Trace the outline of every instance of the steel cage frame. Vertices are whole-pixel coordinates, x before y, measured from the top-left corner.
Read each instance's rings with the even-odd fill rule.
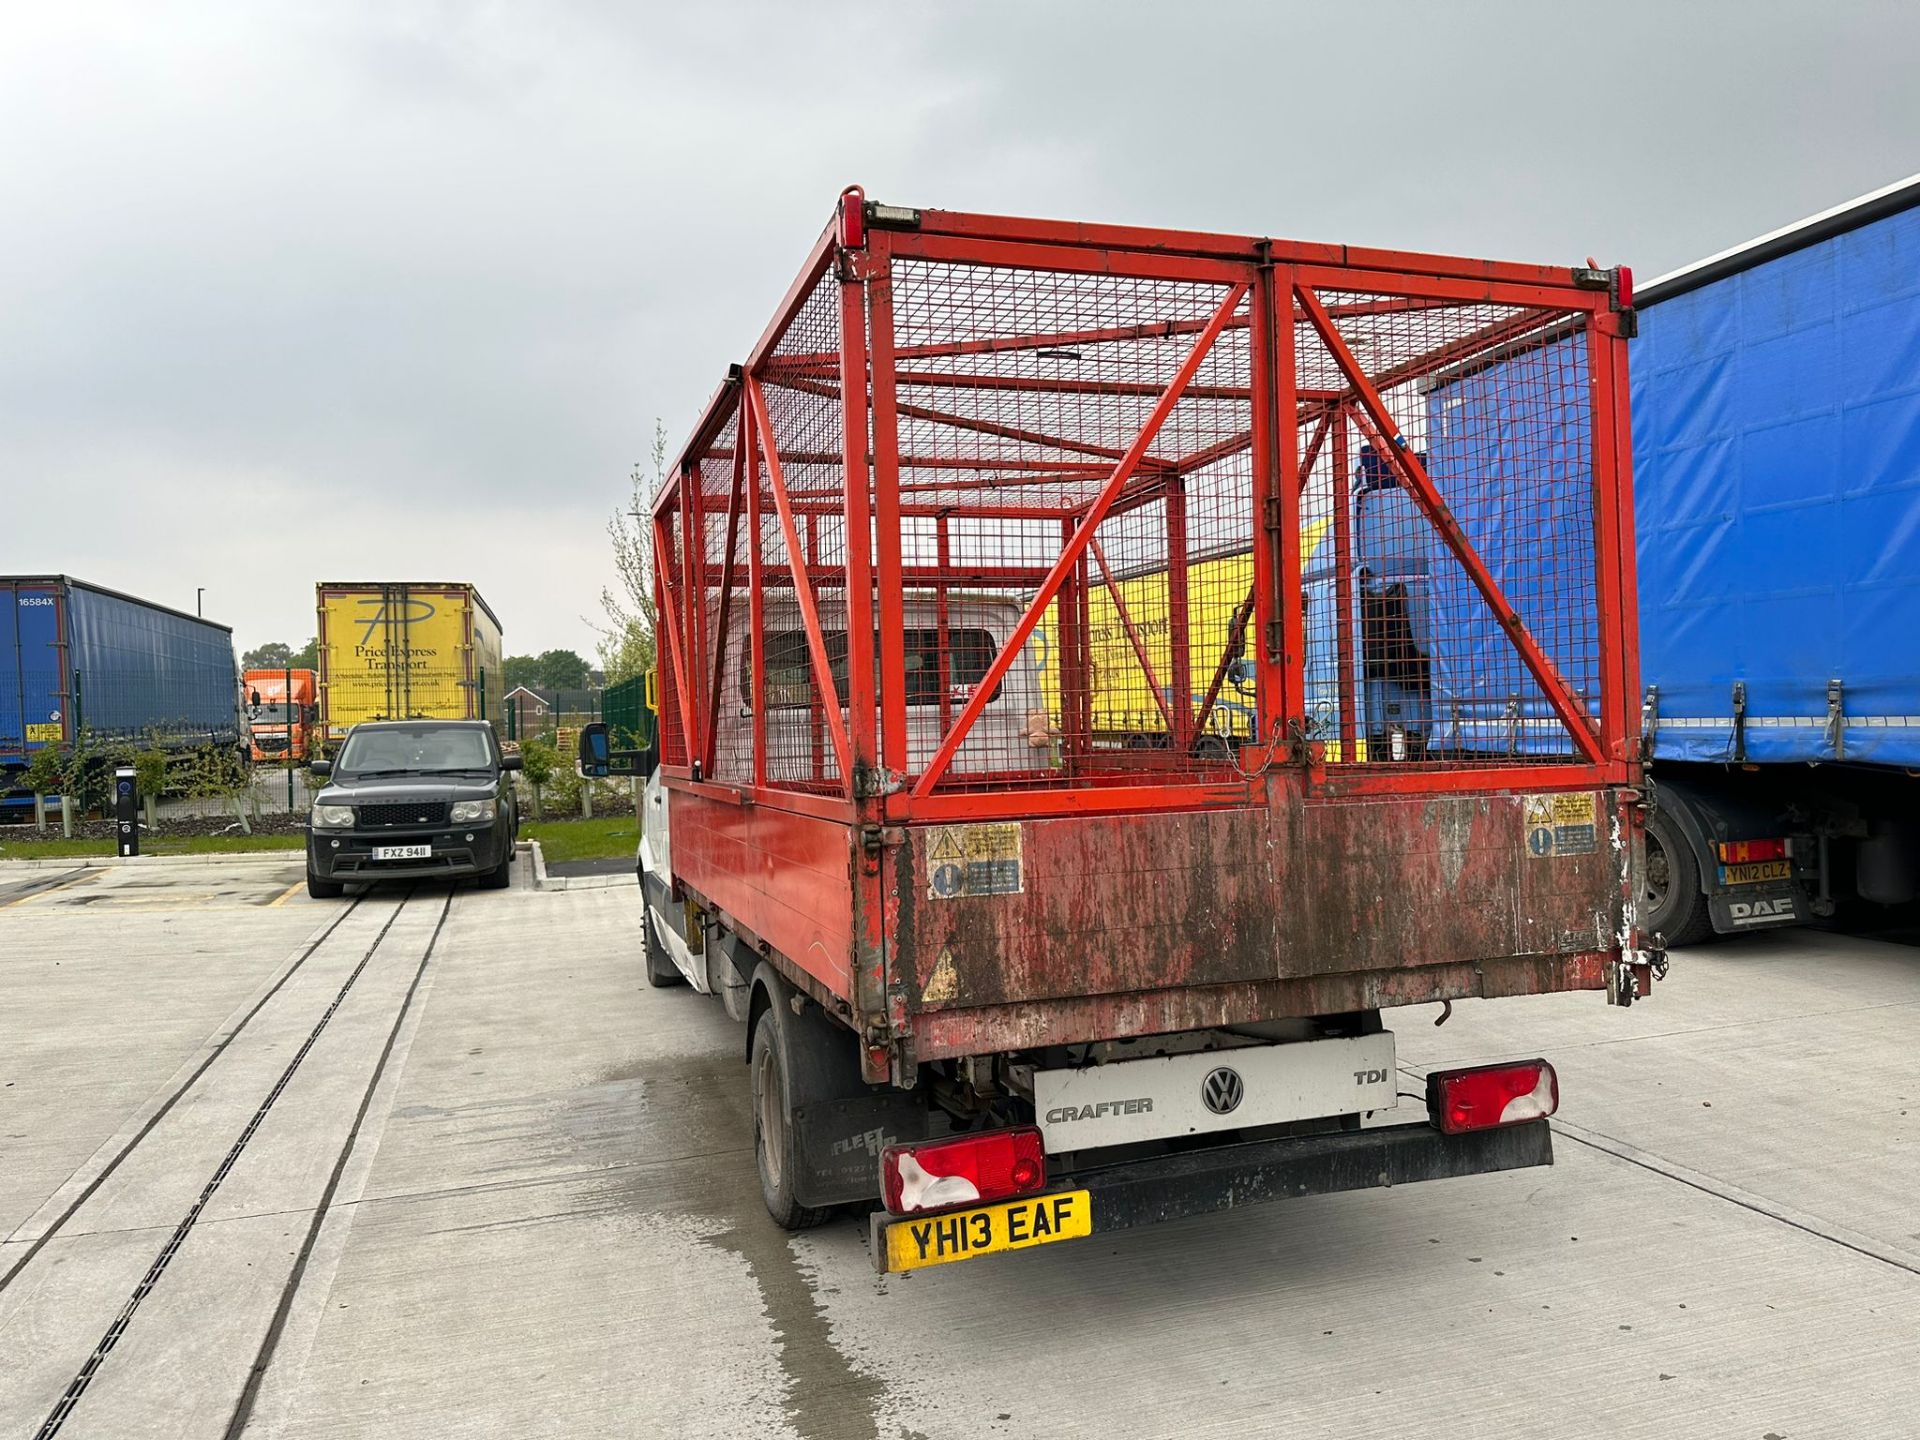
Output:
[[[655,597],[666,640],[658,654],[682,744],[665,769],[670,783],[722,800],[887,823],[1258,804],[1261,770],[1289,768],[1319,795],[1596,787],[1638,779],[1631,710],[1637,695],[1625,345],[1615,293],[1572,269],[1133,227],[1091,225],[870,206],[850,189],[749,356],[715,392],[652,507]],[[1216,456],[1154,454],[1158,425],[1188,392],[1240,399],[1239,388],[1194,385],[1208,348],[1229,328],[1249,330],[1251,426],[1230,444],[1251,454],[1252,604],[1235,608],[1234,640],[1254,635],[1258,734],[1217,782],[1154,779],[942,789],[948,766],[1029,633],[1065,585],[1107,585],[1143,670],[1154,673],[1094,531],[1114,507],[1167,493],[1169,480]],[[1497,620],[1574,744],[1567,762],[1402,770],[1337,763],[1354,755],[1349,626],[1342,624],[1337,760],[1307,734],[1302,607],[1301,490],[1324,444],[1344,487],[1349,421],[1375,444]],[[1525,323],[1423,364],[1470,360],[1558,324],[1585,332],[1590,389],[1593,588],[1599,691],[1590,710],[1547,655],[1474,548],[1380,399],[1383,386],[1340,337],[1342,315],[1449,306],[1518,306]],[[905,261],[1205,284],[1224,296],[1207,322],[1167,327],[1192,348],[1155,400],[1146,425],[1123,452],[1070,435],[1009,434],[940,404],[946,391],[1006,384],[1006,377],[921,368],[930,348],[895,346],[895,265]],[[946,560],[945,515],[1060,521],[1064,545],[1050,567],[1005,566],[1004,583],[1032,589],[1018,628],[957,713],[942,684],[940,748],[916,776],[907,767],[905,596],[912,583],[937,578]],[[844,598],[847,705],[821,704],[836,777],[812,788],[768,783],[764,697],[762,475],[786,546],[776,578],[792,588],[818,693],[835,696],[819,590],[825,580]],[[1099,486],[1085,506],[989,504],[976,509],[924,498],[902,478],[901,419],[928,417],[984,437],[1036,441],[1085,457],[1048,466]],[[738,577],[747,584],[754,766],[750,785],[715,783],[716,734]],[[775,384],[839,400],[842,430],[838,453],[780,454],[766,396]],[[702,461],[729,423],[735,431],[721,575],[708,573]],[[839,285],[839,352],[777,357],[775,353],[818,286]],[[1038,332],[952,341],[940,358],[1088,341],[1087,334]],[[849,541],[842,565],[812,566],[798,522],[813,515],[842,523]],[[1344,386],[1316,389],[1299,384],[1301,336],[1317,335],[1340,368]],[[824,500],[791,493],[782,463],[834,465],[840,494]],[[908,519],[936,522],[942,553],[931,573],[906,561],[902,526]],[[696,583],[673,585],[675,542],[700,571]],[[1212,712],[1228,659],[1223,654],[1198,717],[1200,728]],[[709,646],[707,591],[720,593],[716,640]],[[984,453],[970,458],[976,474],[997,462]]]

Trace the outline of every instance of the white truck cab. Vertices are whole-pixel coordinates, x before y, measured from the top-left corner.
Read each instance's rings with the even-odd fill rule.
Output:
[[[931,594],[908,592],[904,609],[908,773],[917,773],[932,759],[952,719],[967,703],[1018,622],[1026,601],[1015,595],[951,592],[945,597],[946,685],[942,701],[939,605]],[[809,641],[797,604],[769,600],[764,611],[767,774],[772,783],[839,780],[839,767],[817,699]],[[1041,635],[1037,629],[1005,676],[955,756],[949,771],[960,774],[1056,768],[1059,756],[1049,734],[1047,697],[1042,693]],[[752,657],[740,639],[748,630],[745,601],[736,599],[729,647],[727,688],[719,712],[714,779],[722,783],[750,782],[753,734]],[[847,650],[844,605],[828,600],[819,607],[824,642],[845,724],[846,720]]]

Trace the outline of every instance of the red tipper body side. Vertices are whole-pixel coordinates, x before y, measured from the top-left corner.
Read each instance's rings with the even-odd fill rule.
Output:
[[[868,1074],[906,1077],[925,1060],[1463,997],[1604,987],[1641,962],[1634,918],[1640,814],[1624,335],[1611,273],[1209,235],[871,206],[850,190],[760,340],[714,396],[654,505],[663,750],[675,884],[862,1035]]]

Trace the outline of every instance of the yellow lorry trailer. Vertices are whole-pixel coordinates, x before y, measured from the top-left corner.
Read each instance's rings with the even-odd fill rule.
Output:
[[[1183,703],[1207,712],[1211,754],[1228,755],[1230,745],[1253,741],[1252,666],[1229,663],[1216,677],[1217,659],[1231,651],[1252,654],[1255,637],[1250,634],[1253,557],[1251,549],[1240,548],[1189,557],[1183,595],[1175,600],[1167,567],[1115,568],[1110,583],[1088,586],[1086,623],[1091,731],[1096,744],[1131,749],[1164,748],[1168,742],[1166,708]],[[1051,640],[1055,618],[1051,609],[1031,640],[1048,714],[1060,714],[1058,674]],[[1329,519],[1319,515],[1302,526],[1302,564],[1315,562]],[[1185,655],[1169,645],[1170,628],[1188,634]],[[1184,611],[1181,623],[1174,624],[1174,610]],[[1339,739],[1330,740],[1337,760]],[[1356,747],[1364,760],[1364,740]]]
[[[330,753],[355,723],[385,719],[425,718],[497,720],[502,702],[502,633],[499,621],[473,585],[460,582],[320,582],[317,586],[320,727],[323,746]]]

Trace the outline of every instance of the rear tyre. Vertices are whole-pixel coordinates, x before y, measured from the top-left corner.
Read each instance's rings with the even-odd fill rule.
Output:
[[[643,910],[643,925],[647,982],[653,988],[666,988],[684,983],[684,978],[667,953],[655,929],[657,922],[649,906]]]
[[[756,1160],[767,1210],[775,1223],[790,1231],[816,1227],[829,1218],[832,1209],[799,1204],[793,1189],[799,1166],[797,1134],[792,1115],[790,1036],[784,1022],[778,1002],[761,1016],[754,1035],[750,1058]]]
[[[345,883],[322,879],[309,870],[307,874],[307,892],[312,899],[337,899],[344,895]]]
[[[1702,894],[1698,863],[1683,830],[1668,812],[1656,809],[1649,821],[1645,841],[1645,863],[1642,888],[1643,931],[1662,935],[1669,947],[1683,947],[1711,937],[1715,933],[1706,897]]]

